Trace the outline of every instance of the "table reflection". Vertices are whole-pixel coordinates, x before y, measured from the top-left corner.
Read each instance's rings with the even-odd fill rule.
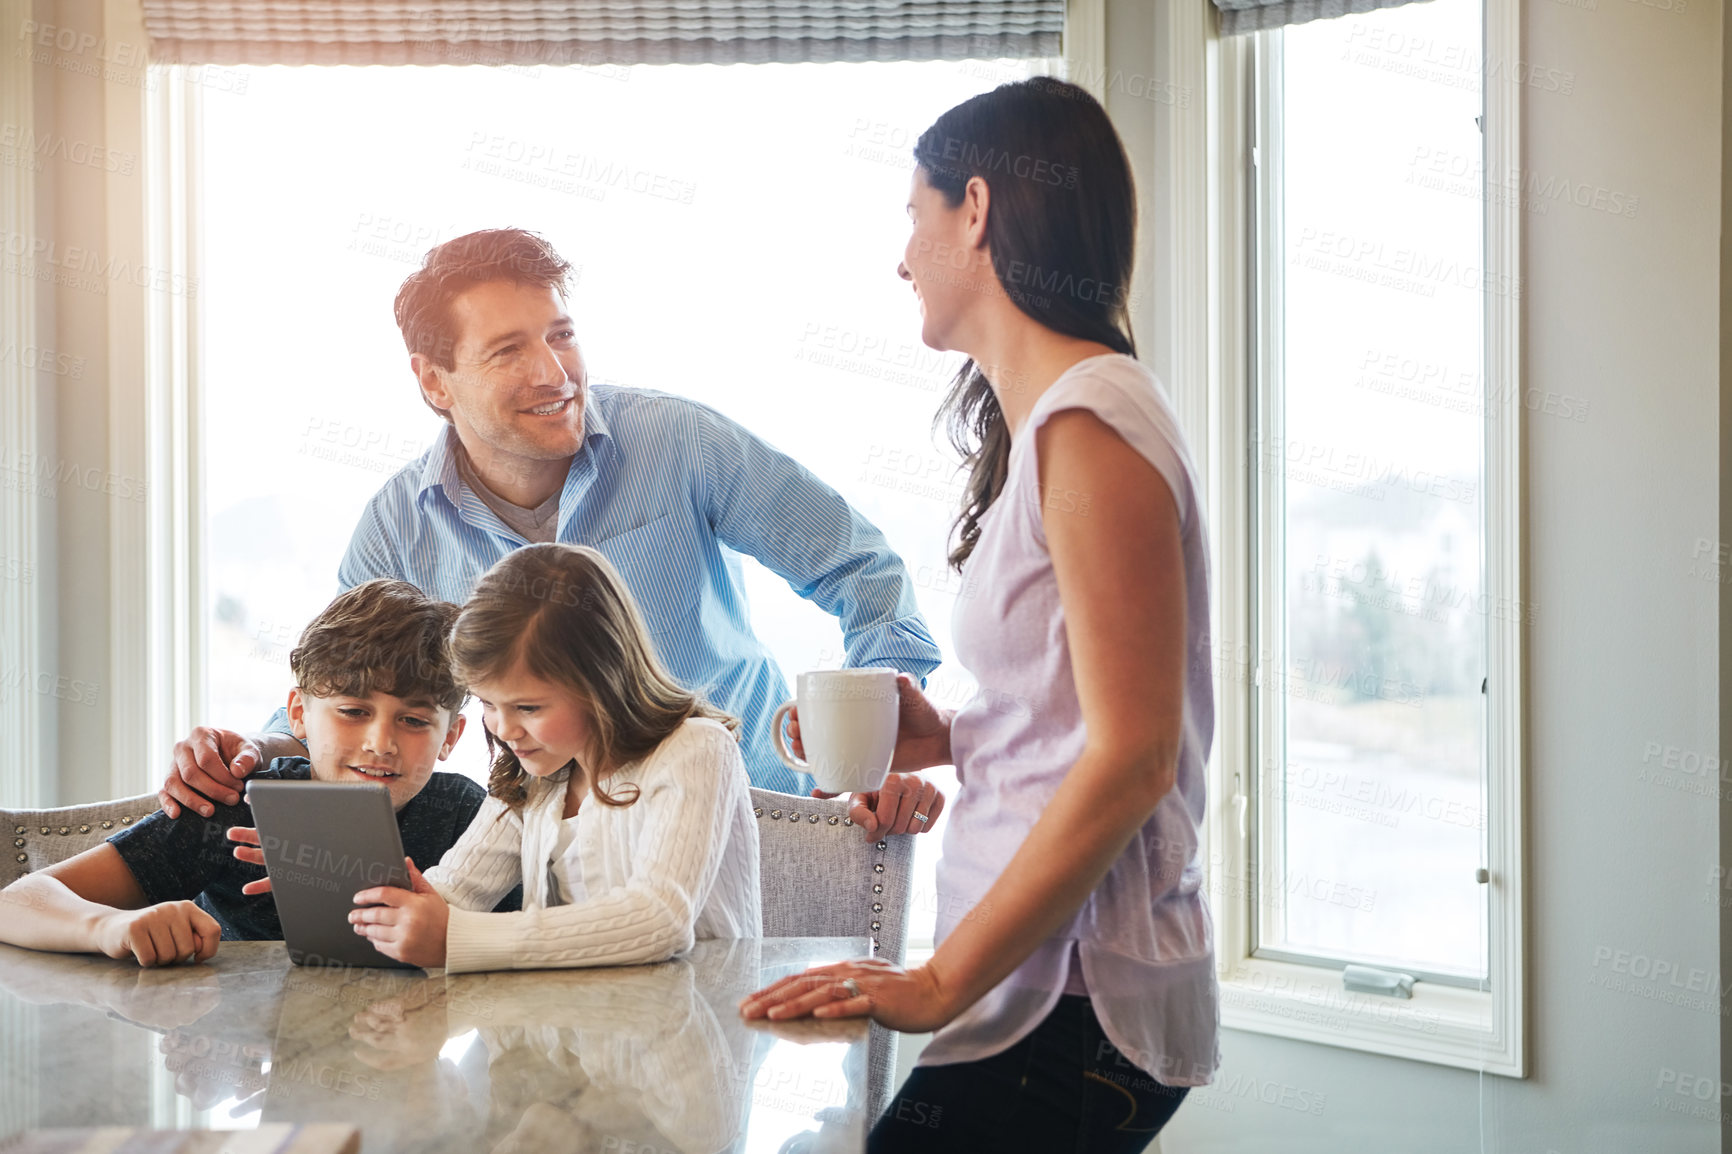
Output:
[[[620,1154],[829,1153],[864,1149],[867,1031],[861,1023],[808,1022],[766,1030],[738,1019],[738,998],[787,972],[862,953],[865,943],[844,938],[701,943],[687,956],[661,965],[615,969],[427,976],[414,971],[290,967],[281,943],[225,943],[210,965],[151,971],[101,958],[46,955],[0,946],[0,1136],[32,1127],[110,1125],[236,1128],[267,1122],[340,1122],[360,1127],[367,1152],[608,1150]]]

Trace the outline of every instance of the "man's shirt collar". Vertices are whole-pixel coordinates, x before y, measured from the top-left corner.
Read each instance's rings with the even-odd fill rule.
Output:
[[[456,456],[460,441],[454,425],[448,422],[442,434],[434,438],[422,467],[417,492],[418,498],[437,486],[441,488],[447,500],[455,507],[461,507],[461,485]],[[567,489],[583,465],[586,455],[599,458],[605,444],[610,444],[613,439],[605,414],[602,391],[592,383],[587,387],[585,400],[583,448],[574,455],[568,470]]]

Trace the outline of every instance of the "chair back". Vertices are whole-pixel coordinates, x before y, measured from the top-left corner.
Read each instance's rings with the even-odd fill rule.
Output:
[[[156,812],[159,807],[157,795],[153,793],[118,800],[71,807],[30,810],[0,810],[0,826],[11,845],[0,861],[0,888],[26,874],[56,863],[94,846],[113,834]]]
[[[849,818],[846,798],[823,800],[753,788],[750,794],[760,833],[760,869],[765,937],[869,937],[875,956],[899,964],[904,961],[911,894],[912,836],[902,835],[868,840]]]
[[[869,937],[874,956],[899,964],[904,962],[912,887],[913,837],[902,834],[868,841],[848,816],[847,798],[823,800],[752,788],[752,802],[760,833],[760,864],[763,929],[765,937]],[[868,1040],[866,1122],[868,1129],[889,1103],[896,1069],[896,1034],[873,1023]]]

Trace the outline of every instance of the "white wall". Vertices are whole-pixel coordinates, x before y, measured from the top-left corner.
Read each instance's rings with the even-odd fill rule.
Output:
[[[140,7],[125,0],[14,0],[6,5],[0,33],[0,67],[7,71],[0,143],[8,191],[0,291],[29,317],[0,327],[0,381],[8,391],[0,428],[0,474],[6,522],[0,531],[0,683],[0,805],[64,805],[138,791],[142,734],[115,733],[116,706],[145,675],[125,641],[143,591],[116,587],[114,542],[142,520],[138,465],[124,463],[140,432],[111,422],[111,409],[143,391],[143,362],[138,342],[144,307],[142,114],[146,80]]]
[[[137,411],[145,384],[141,336],[151,270],[144,257],[144,103],[147,87],[142,9],[128,0],[11,0],[0,23],[0,66],[7,74],[0,117],[0,164],[8,169],[1,280],[8,307],[28,310],[28,318],[0,330],[0,377],[8,419],[0,422],[0,502],[7,521],[0,532],[0,683],[0,805],[51,806],[139,792],[144,738],[126,701],[139,696],[143,593],[136,580],[116,580],[117,553],[142,536],[142,432],[115,414]]]
[[[1692,563],[1698,540],[1719,538],[1719,265],[1722,46],[1720,6],[1696,0],[1599,0],[1592,9],[1545,0],[1527,0],[1523,15],[1524,63],[1574,73],[1569,94],[1525,90],[1523,166],[1541,178],[1566,178],[1641,198],[1634,219],[1566,205],[1523,216],[1525,385],[1588,398],[1591,415],[1580,424],[1535,415],[1526,435],[1529,597],[1535,608],[1528,669],[1531,1078],[1510,1080],[1232,1031],[1224,1033],[1221,1090],[1182,1109],[1162,1140],[1164,1154],[1428,1151],[1549,1153],[1719,1150],[1719,1125],[1658,1105],[1721,1107],[1658,1090],[1664,1070],[1721,1083],[1716,996],[1693,1009],[1598,985],[1613,974],[1608,949],[1719,974],[1719,897],[1709,879],[1719,851],[1718,807],[1712,797],[1637,779],[1649,742],[1713,755],[1718,749],[1718,572]],[[1258,1100],[1268,1083],[1301,1089],[1322,1111],[1307,1113]]]

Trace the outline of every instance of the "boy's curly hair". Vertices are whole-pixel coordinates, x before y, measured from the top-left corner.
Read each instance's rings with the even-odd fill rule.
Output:
[[[407,701],[423,701],[452,712],[460,710],[468,694],[455,669],[448,638],[460,607],[431,597],[405,581],[374,578],[343,593],[307,625],[289,659],[299,689],[316,697],[345,696],[365,697],[380,691]]]

